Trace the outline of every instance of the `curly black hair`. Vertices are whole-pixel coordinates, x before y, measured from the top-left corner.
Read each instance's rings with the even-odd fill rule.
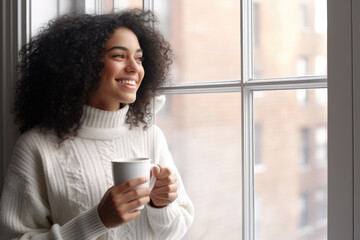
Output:
[[[154,14],[150,11],[145,11],[138,9],[130,9],[116,13],[96,15],[73,13],[64,15],[51,21],[41,30],[39,34],[31,39],[29,43],[23,46],[19,53],[20,59],[18,70],[19,79],[17,84],[14,110],[15,114],[15,120],[19,125],[20,134],[36,126],[46,131],[53,129],[61,141],[71,136],[75,136],[81,125],[81,119],[83,107],[87,102],[90,95],[97,89],[100,79],[100,72],[104,66],[103,59],[105,52],[105,44],[115,30],[120,27],[125,27],[133,31],[138,39],[144,55],[143,66],[146,73],[137,93],[136,101],[129,106],[126,122],[132,127],[137,127],[142,122],[146,128],[152,115],[149,109],[151,98],[158,94],[160,88],[165,82],[172,62],[171,58],[172,52],[169,44],[154,26],[157,20]]]

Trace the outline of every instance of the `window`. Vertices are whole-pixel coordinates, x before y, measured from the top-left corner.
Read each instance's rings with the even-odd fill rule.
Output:
[[[253,184],[255,196],[260,195],[262,200],[260,216],[257,216],[261,224],[261,240],[276,239],[281,235],[285,239],[301,239],[305,234],[309,240],[319,236],[326,239],[326,227],[312,231],[308,230],[316,228],[316,223],[309,217],[315,215],[315,210],[311,205],[311,197],[315,194],[313,190],[327,185],[326,166],[317,169],[314,160],[317,147],[315,137],[315,130],[317,126],[326,126],[327,121],[326,112],[320,111],[314,99],[317,89],[307,89],[309,101],[306,108],[299,106],[297,96],[298,89],[294,90],[271,90],[253,92],[253,116],[254,122],[262,125],[261,150],[261,161],[266,167],[266,171],[258,173],[255,168]],[[305,231],[304,223],[308,224]],[[279,217],[274,217],[275,212]],[[255,153],[260,150],[254,149]],[[285,231],[283,225],[287,226]],[[300,232],[296,230],[302,228]]]
[[[297,61],[296,66],[296,71],[298,76],[307,75],[308,73],[308,67],[309,61],[307,57],[305,56],[300,57]]]
[[[315,198],[316,204],[316,220],[319,227],[326,225],[327,213],[327,193],[326,188],[319,188],[316,192]]]
[[[299,8],[300,16],[300,25],[303,31],[307,31],[310,26],[309,21],[309,17],[308,6],[305,4],[301,4]]]
[[[241,102],[241,93],[219,93],[215,94],[175,94],[166,96],[172,100],[166,103],[166,111],[160,111],[157,115],[157,123],[165,133],[171,153],[182,177],[186,189],[196,208],[196,217],[193,225],[188,232],[185,239],[221,239],[229,233],[233,239],[242,239],[242,215],[241,204],[242,194],[241,189],[242,185],[241,146]],[[230,109],[232,114],[227,113]]]
[[[315,135],[315,143],[316,147],[315,156],[317,166],[322,167],[326,167],[327,165],[327,127],[325,126],[319,126],[316,128]]]
[[[301,239],[297,232],[300,222],[313,228],[310,216],[315,215],[314,208],[310,208],[310,197],[314,192],[308,187],[309,181],[317,181],[326,187],[326,176],[310,168],[306,173],[298,170],[309,165],[316,149],[313,130],[318,126],[326,126],[326,111],[319,111],[315,95],[316,90],[326,89],[326,77],[315,73],[326,73],[326,66],[319,61],[315,70],[314,59],[326,58],[326,33],[318,35],[310,31],[305,36],[299,22],[299,3],[283,0],[274,3],[265,0],[247,1],[227,0],[172,1],[166,8],[154,0],[154,9],[161,15],[167,15],[163,11],[172,12],[171,17],[161,23],[173,47],[175,55],[171,81],[163,90],[169,100],[166,105],[167,111],[157,113],[156,123],[163,129],[190,196],[193,200],[197,211],[197,218],[184,239],[215,239],[231,235],[234,239],[267,240],[281,236],[285,239]],[[308,0],[303,24],[313,27],[314,0]],[[326,238],[326,227],[321,231],[315,231],[307,236]],[[242,208],[227,209],[234,197],[238,198],[236,205],[241,202]],[[212,188],[202,187],[197,179],[210,179]],[[209,211],[210,206],[215,204],[217,211]],[[259,171],[259,166],[266,166],[266,171]],[[228,224],[214,224],[214,219]],[[231,221],[225,211],[232,213]],[[240,14],[240,1],[244,5]],[[299,205],[299,201],[303,201],[304,209]],[[272,212],[281,215],[277,219]],[[327,107],[326,100],[321,109]],[[290,227],[284,231],[284,224]],[[261,196],[261,201],[254,196]],[[304,197],[303,192],[309,193]],[[219,197],[215,192],[221,193]]]
[[[255,202],[254,200],[255,208],[255,215],[254,219],[255,225],[255,240],[261,239],[261,224],[260,220],[261,212],[261,197],[255,195]]]
[[[316,94],[316,101],[317,105],[321,107],[326,108],[327,102],[327,89],[316,89],[315,96]]]
[[[310,224],[310,207],[309,194],[307,193],[302,193],[300,196],[299,203],[300,207],[299,208],[300,213],[299,214],[299,229],[301,230],[309,226]]]
[[[301,137],[301,141],[300,158],[301,159],[300,161],[301,169],[307,169],[310,163],[310,130],[307,128],[302,128],[300,133]]]
[[[318,75],[326,75],[325,69],[326,71],[326,66],[327,62],[325,57],[320,55],[319,55],[315,57],[315,74]]]
[[[315,11],[315,17],[314,24],[315,32],[318,34],[325,34],[327,30],[327,23],[326,18],[327,12],[326,14],[327,5],[327,1],[325,0],[316,0],[314,1]]]
[[[307,90],[305,89],[298,89],[297,91],[296,89],[296,94],[298,105],[298,106],[302,107],[306,107],[308,105],[309,101],[309,95]]]
[[[110,11],[116,10],[120,10],[126,8],[142,8],[143,6],[143,1],[141,0],[102,0],[102,12],[105,13],[112,12]]]

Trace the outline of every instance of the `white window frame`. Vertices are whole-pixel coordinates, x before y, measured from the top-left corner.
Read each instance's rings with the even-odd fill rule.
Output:
[[[355,105],[355,100],[360,99],[360,69],[351,66],[360,66],[360,18],[356,13],[360,11],[360,3],[353,0],[340,1],[336,0],[328,0],[328,71],[328,76],[286,78],[259,80],[251,79],[252,60],[251,47],[251,31],[249,19],[251,19],[251,0],[242,0],[241,5],[242,11],[242,50],[241,54],[242,62],[242,79],[237,81],[231,81],[175,84],[164,87],[165,94],[184,94],[230,92],[242,92],[242,109],[243,191],[243,240],[254,240],[254,199],[253,138],[251,130],[253,126],[252,100],[254,91],[324,88],[328,88],[328,134],[329,138],[328,165],[328,240],[349,240],[360,239],[360,228],[353,228],[360,224],[360,212],[359,208],[360,190],[354,188],[360,181],[360,175],[355,166],[360,165],[359,153],[360,155],[360,114],[359,105]],[[153,0],[146,0],[143,8],[153,10]]]
[[[360,1],[350,0],[328,0],[328,76],[312,77],[289,78],[260,80],[252,80],[250,75],[251,51],[251,34],[250,30],[251,4],[250,0],[243,0],[241,4],[242,14],[242,79],[234,81],[174,84],[164,88],[165,94],[183,94],[229,92],[241,92],[243,114],[242,119],[243,179],[243,240],[254,240],[254,223],[253,166],[252,106],[252,96],[254,91],[306,88],[328,88],[328,240],[351,240],[360,239],[360,226],[360,190],[358,186],[360,182],[359,166],[360,162],[360,70],[360,18]],[[1,67],[2,71],[0,89],[1,93],[0,100],[0,154],[1,158],[0,171],[0,190],[2,190],[3,180],[13,147],[18,135],[10,111],[13,99],[13,92],[9,91],[14,87],[16,78],[15,68],[18,50],[29,38],[31,31],[31,0],[2,0],[1,5],[1,48],[2,56]],[[95,6],[95,12],[99,12],[100,0],[79,0],[87,6]],[[144,9],[154,10],[154,0],[143,0]]]
[[[254,150],[253,121],[253,91],[278,90],[304,89],[319,88],[327,88],[327,76],[313,76],[284,78],[258,79],[252,79],[252,47],[251,20],[252,8],[251,0],[243,0],[241,5],[242,9],[242,50],[241,54],[242,64],[242,74],[241,79],[234,81],[205,82],[197,83],[184,83],[168,85],[164,89],[164,94],[185,94],[208,93],[241,92],[242,110],[242,155],[243,195],[243,240],[255,240],[254,191]],[[151,7],[148,9],[153,10],[153,1],[147,1]]]

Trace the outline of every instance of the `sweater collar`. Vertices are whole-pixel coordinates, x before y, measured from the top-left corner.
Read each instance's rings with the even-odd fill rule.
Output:
[[[83,114],[81,120],[83,126],[93,128],[118,128],[124,126],[126,118],[127,113],[129,109],[129,105],[126,105],[122,108],[116,111],[107,111],[92,107],[88,105],[84,105],[83,110]]]

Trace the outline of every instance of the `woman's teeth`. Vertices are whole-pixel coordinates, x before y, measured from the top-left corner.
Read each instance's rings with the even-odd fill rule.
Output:
[[[124,84],[135,85],[136,85],[136,81],[132,80],[120,80],[119,82]]]

